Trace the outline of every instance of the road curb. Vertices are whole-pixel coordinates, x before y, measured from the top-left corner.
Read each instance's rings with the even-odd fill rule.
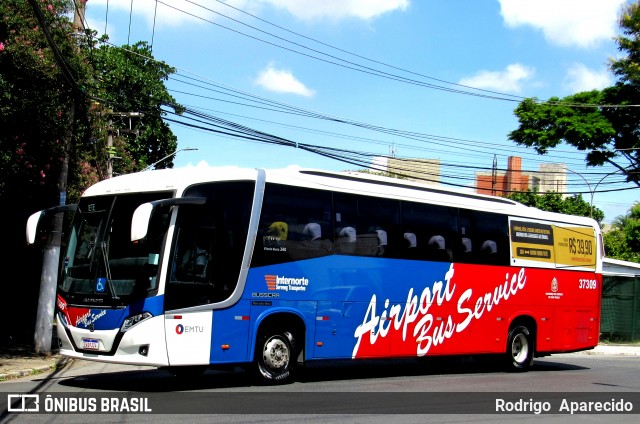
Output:
[[[43,365],[35,367],[27,368],[0,373],[0,382],[30,376],[46,373],[52,372],[66,367],[70,360],[69,358],[61,357],[52,362],[47,365]]]
[[[640,356],[640,346],[616,345],[598,345],[592,350],[582,352],[583,354],[592,355],[601,355],[624,356]]]

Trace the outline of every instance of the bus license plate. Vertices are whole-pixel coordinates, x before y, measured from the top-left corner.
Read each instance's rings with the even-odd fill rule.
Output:
[[[96,339],[82,339],[83,343],[83,347],[84,349],[93,350],[98,350],[99,348],[99,341]]]

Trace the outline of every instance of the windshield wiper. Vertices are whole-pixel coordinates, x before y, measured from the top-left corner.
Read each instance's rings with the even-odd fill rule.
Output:
[[[105,241],[101,241],[101,247],[102,255],[104,263],[106,275],[106,282],[113,300],[118,300],[119,298],[116,293],[112,282],[109,262],[106,243]]]

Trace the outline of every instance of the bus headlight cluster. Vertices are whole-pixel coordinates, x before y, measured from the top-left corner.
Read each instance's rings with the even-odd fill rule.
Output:
[[[152,314],[148,312],[144,312],[139,314],[133,315],[125,319],[121,327],[120,331],[125,332],[127,331],[136,325],[147,319],[152,317]]]

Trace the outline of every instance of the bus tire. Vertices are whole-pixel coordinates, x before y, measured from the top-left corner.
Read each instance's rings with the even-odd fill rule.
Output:
[[[258,342],[256,346],[256,360],[258,375],[264,383],[279,384],[287,382],[292,379],[296,358],[295,341],[293,333],[288,331],[274,330],[267,330],[258,338]]]
[[[532,366],[534,354],[533,334],[527,327],[522,324],[511,329],[508,336],[508,339],[506,355],[506,366],[509,371],[526,371]]]

